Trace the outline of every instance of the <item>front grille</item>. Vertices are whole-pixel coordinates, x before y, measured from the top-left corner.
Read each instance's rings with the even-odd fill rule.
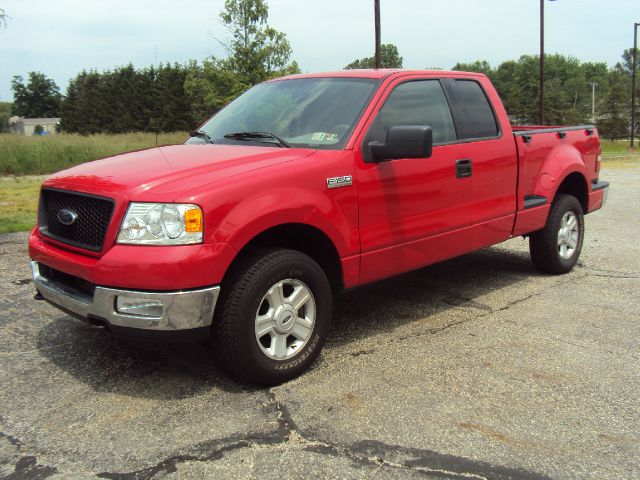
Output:
[[[39,229],[42,234],[61,242],[81,248],[94,251],[101,251],[104,243],[104,239],[109,226],[114,207],[114,203],[112,199],[74,192],[48,189],[43,189],[41,193],[39,212]],[[76,218],[70,225],[66,225],[61,222],[59,217],[62,210],[67,210],[76,214]]]

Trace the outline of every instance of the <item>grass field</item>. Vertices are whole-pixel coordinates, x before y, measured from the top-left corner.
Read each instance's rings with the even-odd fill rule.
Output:
[[[44,176],[25,176],[23,177],[0,177],[0,233],[3,233],[28,230],[36,224],[38,196],[38,192]]]
[[[601,145],[603,156],[628,156],[629,140],[617,141],[601,140]]]
[[[97,135],[85,137],[76,135],[60,135],[48,137],[29,137],[0,134],[0,175],[10,175],[0,177],[0,233],[28,230],[35,224],[39,189],[44,175],[33,175],[50,173],[76,164],[119,153],[155,146],[155,135],[147,133],[132,133],[119,135]],[[625,162],[633,159],[627,154],[628,141],[602,141],[603,157],[618,157]],[[171,144],[182,143],[186,137],[186,133],[159,134],[158,144]]]
[[[152,133],[130,133],[126,134],[80,136],[82,135],[65,134],[46,136],[24,136],[5,134],[0,134],[0,175],[31,175],[52,173],[75,165],[108,156],[130,151],[151,147],[156,144],[156,136]],[[187,133],[183,132],[158,134],[158,145],[183,143],[187,137]]]

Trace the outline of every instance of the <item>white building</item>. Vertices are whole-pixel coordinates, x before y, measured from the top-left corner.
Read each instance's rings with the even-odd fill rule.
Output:
[[[23,135],[34,135],[34,132],[37,125],[41,126],[43,130],[43,134],[48,134],[52,135],[57,133],[56,128],[59,125],[61,118],[27,118],[15,116],[9,119],[9,125],[11,133]]]

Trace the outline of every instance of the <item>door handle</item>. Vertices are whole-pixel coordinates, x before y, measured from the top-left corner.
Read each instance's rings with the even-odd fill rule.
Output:
[[[456,178],[461,178],[470,177],[472,174],[472,159],[460,159],[456,161]]]

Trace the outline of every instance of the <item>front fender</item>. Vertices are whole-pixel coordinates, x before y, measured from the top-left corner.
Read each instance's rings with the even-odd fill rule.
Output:
[[[284,187],[277,190],[258,193],[242,200],[231,209],[218,225],[213,240],[217,242],[223,239],[239,251],[254,238],[261,233],[273,227],[286,224],[302,224],[311,226],[323,232],[332,242],[341,258],[357,253],[358,247],[354,219],[348,217],[347,209],[327,194],[312,193],[308,190],[292,187]]]

